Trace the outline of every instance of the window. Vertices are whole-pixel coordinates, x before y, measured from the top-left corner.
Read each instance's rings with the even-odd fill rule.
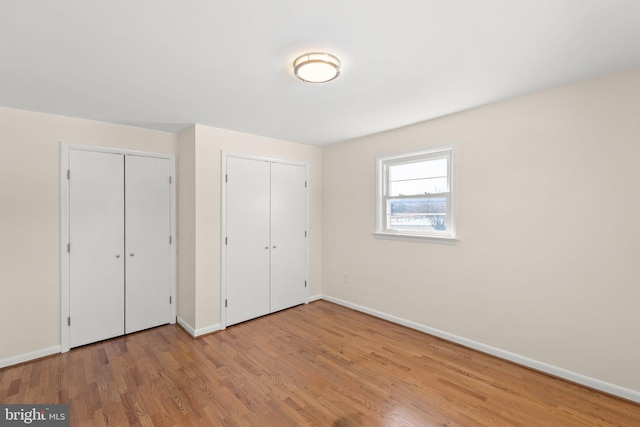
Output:
[[[441,147],[436,149],[382,158],[377,159],[378,190],[377,199],[377,229],[375,234],[379,237],[416,238],[427,238],[443,240],[455,240],[453,177],[453,147]]]

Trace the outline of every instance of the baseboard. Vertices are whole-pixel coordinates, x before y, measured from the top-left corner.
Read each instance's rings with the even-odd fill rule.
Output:
[[[195,337],[199,337],[208,334],[222,330],[221,329],[221,325],[219,324],[213,324],[215,325],[211,325],[204,328],[199,328],[195,330]]]
[[[195,338],[214,332],[221,330],[221,324],[216,324],[201,328],[196,329],[183,319],[178,316],[177,319],[177,323],[184,329],[193,337]]]
[[[61,352],[61,345],[57,345],[51,347],[27,353],[20,355],[14,356],[0,360],[0,368],[2,368],[18,364],[27,362]]]
[[[590,377],[555,366],[478,342],[433,328],[408,320],[326,295],[322,295],[321,299],[340,305],[404,326],[459,344],[463,346],[513,362],[572,382],[635,402],[640,403],[640,391],[633,390]]]
[[[180,326],[193,337],[195,337],[195,329],[187,322],[183,319],[181,317],[177,316],[177,322],[179,326]]]
[[[310,296],[307,301],[308,303],[316,301],[322,299],[322,295],[320,294],[315,294],[317,295]]]

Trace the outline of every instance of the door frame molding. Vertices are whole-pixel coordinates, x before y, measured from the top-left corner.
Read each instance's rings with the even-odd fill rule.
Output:
[[[170,160],[170,171],[172,179],[170,195],[171,213],[170,232],[172,237],[171,252],[171,279],[170,293],[172,301],[170,309],[170,323],[175,323],[176,319],[177,294],[176,269],[176,208],[175,155],[171,154],[158,153],[108,147],[60,142],[60,282],[60,345],[61,353],[68,352],[70,348],[70,326],[66,323],[70,313],[70,277],[69,272],[70,268],[70,255],[67,251],[70,231],[69,204],[70,200],[69,185],[70,181],[66,178],[69,167],[69,159],[70,151],[74,150],[138,156],[166,159]]]
[[[305,167],[305,179],[307,183],[306,204],[306,216],[305,220],[307,232],[305,266],[305,278],[307,282],[307,295],[305,304],[309,302],[309,215],[309,190],[310,186],[309,177],[309,166],[308,162],[283,159],[250,154],[238,152],[222,150],[221,154],[221,178],[220,182],[221,188],[221,196],[220,247],[221,258],[220,269],[220,330],[226,329],[226,309],[225,305],[227,284],[226,281],[226,246],[225,242],[226,232],[226,180],[227,170],[226,166],[228,157],[232,157],[250,160],[257,160]]]

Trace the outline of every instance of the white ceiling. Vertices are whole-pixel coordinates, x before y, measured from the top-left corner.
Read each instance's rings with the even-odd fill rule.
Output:
[[[177,131],[196,123],[316,145],[332,143],[410,124],[526,93],[640,65],[640,0],[235,0],[2,0],[0,4],[0,106],[65,115],[172,131]],[[326,84],[305,84],[293,77],[291,63],[298,55],[310,51],[327,51],[342,59],[342,76]]]

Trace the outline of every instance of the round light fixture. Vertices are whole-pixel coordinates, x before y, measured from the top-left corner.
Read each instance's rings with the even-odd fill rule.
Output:
[[[299,79],[305,82],[316,83],[321,83],[333,80],[340,75],[340,61],[334,56],[327,53],[314,52],[301,55],[293,61],[294,73]]]

